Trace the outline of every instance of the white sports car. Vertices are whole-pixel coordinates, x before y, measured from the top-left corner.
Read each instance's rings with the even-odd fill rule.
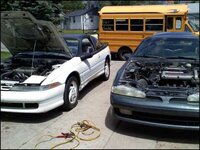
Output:
[[[74,108],[78,102],[78,94],[90,81],[97,77],[101,76],[103,80],[108,80],[110,73],[110,65],[111,57],[109,47],[105,44],[100,42],[95,38],[91,36],[82,34],[76,35],[65,35],[61,37],[54,26],[51,22],[36,20],[30,13],[22,11],[12,12],[1,12],[1,41],[9,50],[12,55],[10,59],[5,60],[1,62],[1,111],[4,112],[31,113],[41,113],[46,112],[60,106],[67,110]]]

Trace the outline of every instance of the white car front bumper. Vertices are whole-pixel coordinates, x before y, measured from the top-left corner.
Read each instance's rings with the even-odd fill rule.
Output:
[[[1,91],[1,111],[4,112],[27,113],[43,113],[51,110],[62,105],[64,103],[63,99],[63,95],[65,86],[65,84],[63,84],[59,86],[48,90],[38,91]]]

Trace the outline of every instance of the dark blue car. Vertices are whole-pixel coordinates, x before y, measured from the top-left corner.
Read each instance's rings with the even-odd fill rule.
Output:
[[[134,53],[118,72],[116,76],[112,88],[111,95],[112,115],[120,120],[146,125],[178,129],[199,130],[199,73],[200,75],[199,66],[199,37],[193,36],[192,34],[183,32],[179,33],[171,32],[173,33],[158,33],[142,41]]]

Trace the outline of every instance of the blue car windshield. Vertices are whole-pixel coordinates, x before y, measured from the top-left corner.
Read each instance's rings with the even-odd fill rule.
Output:
[[[198,32],[199,31],[199,27],[198,24],[193,23],[195,22],[189,21],[188,22],[195,32]]]
[[[199,59],[199,40],[194,38],[165,38],[158,37],[154,38],[150,38],[146,39],[141,43],[137,49],[134,54],[134,56],[139,57],[144,57],[146,56],[170,58],[184,58]]]

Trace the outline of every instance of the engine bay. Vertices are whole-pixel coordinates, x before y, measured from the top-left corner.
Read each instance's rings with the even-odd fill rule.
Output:
[[[148,91],[152,89],[163,89],[163,92],[166,92],[168,88],[169,89],[174,89],[177,91],[180,89],[184,89],[184,91],[189,91],[193,93],[194,92],[199,91],[199,64],[197,63],[181,61],[158,61],[136,60],[131,60],[124,70],[124,72],[120,80],[122,84],[125,84],[129,86],[135,87],[144,91]]]
[[[21,83],[22,82],[23,82],[32,75],[44,76],[48,76],[54,69],[58,68],[61,64],[65,62],[67,60],[59,59],[39,58],[35,58],[33,62],[31,58],[12,58],[4,62],[1,62],[1,80],[17,81]]]

